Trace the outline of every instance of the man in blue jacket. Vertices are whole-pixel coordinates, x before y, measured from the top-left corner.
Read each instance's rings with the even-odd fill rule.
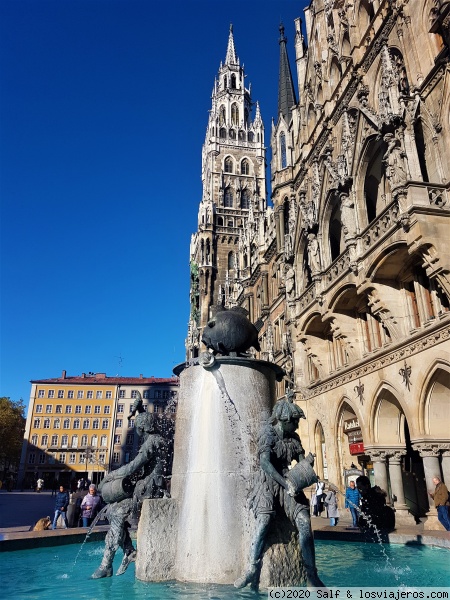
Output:
[[[353,523],[353,527],[358,527],[358,510],[360,503],[361,496],[359,491],[356,486],[354,481],[349,481],[349,487],[346,488],[345,501],[345,508],[351,512]]]
[[[60,514],[64,522],[64,525],[67,530],[68,526],[67,513],[67,508],[70,500],[68,491],[66,491],[63,485],[60,485],[58,494],[56,494],[55,511],[52,527],[52,529],[56,529],[57,522]]]

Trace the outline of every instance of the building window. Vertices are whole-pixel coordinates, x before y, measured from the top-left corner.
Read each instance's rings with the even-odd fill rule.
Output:
[[[73,390],[69,390],[68,393],[68,397],[69,399],[73,399],[74,397],[74,392]]]
[[[45,396],[45,391],[43,390],[39,390],[38,393],[38,398],[44,398]]]
[[[66,418],[65,420],[64,418],[63,424],[63,428],[65,429],[69,429],[70,427],[70,419]]]
[[[76,405],[75,408],[75,414],[81,414],[82,412],[82,406],[80,405]]]
[[[59,458],[59,462],[63,464],[67,463],[66,462],[66,453],[60,453]]]
[[[239,109],[237,104],[235,103],[233,103],[231,107],[231,124],[234,125],[238,125],[239,123]]]
[[[85,464],[86,462],[86,454],[84,453],[80,453],[79,458],[79,463],[81,464]]]
[[[104,414],[110,414],[110,409],[111,407],[107,405],[107,406],[104,407]]]
[[[30,464],[34,464],[35,462],[35,453],[30,453],[28,457],[28,463]]]
[[[36,407],[35,412],[38,413],[42,413],[43,407],[43,405],[41,404],[40,404],[36,405]]]
[[[58,390],[58,394],[57,397],[61,399],[64,398],[64,390]]]
[[[49,390],[48,393],[48,398],[54,398],[54,390]]]
[[[114,434],[114,444],[120,444],[121,442],[121,436],[120,434],[116,434],[115,436]]]
[[[44,452],[40,452],[39,457],[39,464],[45,464],[45,462],[46,456]]]
[[[128,422],[128,427],[129,429],[134,428],[134,421],[136,420],[132,419],[129,419]]]
[[[162,390],[155,390],[155,393],[154,398],[157,399],[161,399],[162,397]]]
[[[225,158],[224,165],[224,172],[229,173],[233,173],[233,162],[232,158],[228,156],[228,157]]]
[[[62,405],[56,405],[56,406],[55,410],[56,414],[62,414]]]
[[[241,162],[241,174],[245,175],[249,175],[249,162],[247,159],[243,159]]]
[[[233,207],[233,193],[232,188],[228,187],[225,189],[224,200],[224,207],[231,208]]]
[[[81,446],[83,447],[87,446],[88,440],[88,438],[86,434],[83,434],[81,438]]]
[[[102,428],[104,429],[108,429],[109,427],[109,419],[103,419],[102,422]]]
[[[101,437],[101,447],[106,447],[107,445],[107,436],[103,435]]]
[[[131,397],[132,399],[136,399],[137,397],[137,390],[132,390],[131,393]]]
[[[126,464],[130,462],[130,454],[131,453],[127,452],[125,454],[125,462]]]
[[[104,465],[105,463],[106,456],[105,452],[101,452],[100,454],[99,452],[99,461],[98,459],[99,464]]]
[[[71,447],[73,448],[77,448],[78,446],[78,436],[73,434],[71,442]]]
[[[99,429],[99,419],[97,418],[93,420],[93,429]]]
[[[75,429],[79,429],[80,427],[80,419],[75,419],[73,423],[73,428]]]
[[[62,447],[67,447],[68,445],[68,435],[63,435],[61,439],[61,443]]]
[[[72,412],[72,405],[66,405],[65,412],[67,414],[71,414]]]
[[[82,399],[84,395],[84,394],[83,390],[78,390],[77,393],[77,397],[78,399]]]
[[[76,454],[74,453],[70,453],[69,456],[69,464],[75,464],[76,460]]]
[[[35,434],[31,436],[31,444],[35,446],[37,446],[38,442],[38,436],[39,435]]]
[[[45,429],[49,429],[50,427],[50,420],[51,419],[47,418],[45,420],[44,418],[43,424],[43,428]]]
[[[58,435],[52,435],[51,438],[51,446],[54,447],[58,445]]]
[[[124,411],[124,405],[122,404],[118,404],[117,411],[119,413],[123,413]]]
[[[125,398],[125,390],[120,390],[119,393],[119,398]]]
[[[83,429],[89,429],[90,425],[90,420],[88,419],[83,419]]]
[[[114,464],[118,464],[120,461],[120,453],[118,452],[114,452],[113,455],[113,462]]]
[[[88,391],[87,394],[87,399],[92,399],[93,397],[93,391]]]
[[[116,428],[122,428],[123,424],[123,420],[121,419],[116,419]]]
[[[47,446],[48,444],[48,435],[46,434],[42,436],[41,441],[41,445],[43,446]]]
[[[51,414],[53,409],[52,410],[52,405],[46,405],[46,412],[47,414]]]
[[[126,438],[126,444],[128,445],[132,445],[134,442],[134,434],[128,434]]]
[[[86,405],[85,408],[85,414],[91,414],[92,406],[90,405]]]
[[[100,414],[101,410],[101,406],[99,405],[95,405],[94,408],[94,414]]]
[[[144,399],[148,399],[150,397],[149,392],[149,390],[145,390],[143,393],[143,397]]]
[[[55,429],[59,429],[60,428],[60,424],[61,420],[59,418],[55,418],[54,420],[54,424],[53,426]],[[44,423],[44,427],[45,429],[45,425]]]
[[[91,439],[91,446],[95,448],[98,446],[98,437],[97,435],[93,435]]]

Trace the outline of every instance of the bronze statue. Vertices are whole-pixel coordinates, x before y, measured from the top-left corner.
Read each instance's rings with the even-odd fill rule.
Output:
[[[258,339],[258,330],[250,321],[247,317],[248,312],[244,308],[236,307],[228,309],[218,306],[215,317],[209,321],[204,329],[202,337],[202,342],[215,353],[219,353],[222,355],[237,355],[245,352],[252,347],[260,351]]]
[[[140,502],[145,498],[157,498],[163,496],[164,475],[164,462],[167,452],[167,446],[163,437],[157,432],[154,415],[144,411],[141,395],[137,391],[137,396],[130,414],[129,419],[137,413],[135,420],[135,428],[137,435],[143,439],[142,444],[136,457],[129,463],[112,472],[108,473],[101,483],[99,489],[105,501],[109,504],[107,514],[110,524],[110,528],[106,536],[104,554],[100,565],[93,574],[92,578],[112,577],[112,564],[116,552],[120,545],[124,553],[122,562],[118,570],[117,575],[123,574],[130,563],[136,560],[136,553],[129,534],[130,520],[133,513],[137,512]]]
[[[271,519],[276,515],[277,511],[283,510],[299,532],[299,541],[306,573],[308,587],[325,587],[317,573],[315,562],[315,551],[310,519],[309,503],[302,489],[317,481],[317,477],[312,468],[314,457],[310,454],[306,457],[299,437],[296,432],[301,418],[305,418],[303,411],[293,401],[293,392],[289,391],[285,398],[276,403],[271,417],[263,427],[258,440],[258,448],[260,468],[252,493],[250,504],[256,518],[256,529],[250,552],[250,565],[245,574],[234,582],[235,587],[242,588],[250,584],[255,586],[266,537]],[[294,459],[299,462],[292,470],[288,469]]]

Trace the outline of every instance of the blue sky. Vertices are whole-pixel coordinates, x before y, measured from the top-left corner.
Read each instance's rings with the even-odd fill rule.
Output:
[[[233,23],[236,50],[252,87],[252,98],[259,101],[269,144],[272,117],[276,118],[280,19],[285,25],[291,66],[294,74],[294,17],[303,16],[304,0],[175,0],[168,2],[124,0],[0,0],[0,134],[1,266],[0,395],[28,402],[31,379],[58,377],[64,368],[70,376],[92,371],[111,375],[171,377],[173,366],[184,360],[184,342],[189,314],[189,236],[196,230],[198,205],[201,198],[201,150],[205,134],[213,82],[226,53],[229,25]]]

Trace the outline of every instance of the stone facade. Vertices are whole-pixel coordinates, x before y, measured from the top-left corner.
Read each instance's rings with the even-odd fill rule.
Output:
[[[243,222],[239,240],[258,233],[249,253],[239,248],[234,283],[229,273],[228,280],[238,292],[233,301],[249,310],[251,320],[262,319],[260,358],[272,360],[285,369],[286,378],[277,391],[280,397],[289,383],[308,419],[300,425],[303,445],[317,455],[316,468],[319,474],[343,489],[347,471],[354,462],[385,490],[395,507],[398,522],[426,517],[426,528],[440,527],[426,493],[434,488],[431,479],[436,474],[450,485],[450,343],[449,168],[448,146],[450,133],[449,3],[443,0],[428,0],[418,3],[408,0],[357,0],[351,5],[338,0],[313,0],[305,12],[305,38],[300,18],[296,20],[295,53],[299,101],[288,107],[279,93],[279,115],[271,134],[272,207],[265,207]],[[286,40],[281,29],[280,65],[286,62]],[[280,77],[280,91],[291,85],[286,74]]]

